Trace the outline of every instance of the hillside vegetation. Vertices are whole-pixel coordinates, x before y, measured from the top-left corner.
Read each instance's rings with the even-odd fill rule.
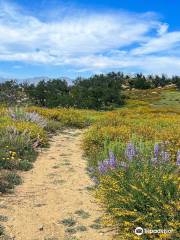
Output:
[[[19,84],[15,81],[9,81],[0,84],[0,102],[9,105],[33,105],[51,108],[60,107],[84,109],[106,110],[110,110],[124,105],[126,98],[133,94],[135,89],[140,92],[140,90],[150,90],[155,89],[153,98],[158,97],[159,92],[161,92],[161,88],[167,88],[180,89],[180,77],[176,76],[170,78],[164,75],[160,76],[152,76],[154,75],[145,76],[141,74],[131,75],[126,75],[122,73],[116,73],[112,72],[112,73],[96,75],[88,78],[78,78],[71,84],[62,79],[53,79],[46,81],[41,81],[36,84],[28,83],[23,83]],[[126,91],[131,91],[126,95]],[[147,98],[145,95],[143,100]]]
[[[14,188],[14,186],[21,183],[19,172],[31,169],[38,153],[38,147],[47,146],[49,135],[68,127],[74,127],[81,128],[88,127],[84,135],[83,144],[84,152],[88,160],[88,171],[94,182],[94,196],[105,211],[103,223],[113,229],[117,234],[117,239],[138,239],[134,233],[134,229],[138,226],[148,229],[165,229],[172,230],[168,234],[162,232],[157,235],[160,239],[178,239],[178,199],[179,195],[178,184],[178,168],[180,164],[180,94],[175,85],[163,88],[158,88],[134,89],[127,88],[124,92],[121,85],[118,90],[121,94],[116,96],[117,90],[113,84],[117,79],[112,81],[113,94],[114,98],[101,98],[103,90],[101,94],[95,109],[109,109],[113,105],[114,111],[100,111],[58,107],[49,109],[44,107],[49,100],[41,102],[36,102],[37,99],[25,96],[29,86],[21,92],[21,97],[19,90],[8,96],[17,100],[20,96],[20,107],[7,107],[7,94],[5,104],[0,110],[0,192],[4,193]],[[100,94],[101,83],[98,91],[90,87],[95,81],[91,79],[86,85],[82,80],[78,80],[73,88],[79,107],[90,108],[93,98],[86,98],[87,89],[98,99],[96,93]],[[154,235],[150,234],[141,239],[154,239]],[[30,101],[35,101],[39,106],[29,106]],[[30,87],[36,91],[40,85]],[[89,103],[85,104],[86,99]],[[110,96],[110,92],[106,94]]]

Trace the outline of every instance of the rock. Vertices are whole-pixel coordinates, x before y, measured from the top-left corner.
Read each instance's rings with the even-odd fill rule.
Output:
[[[44,230],[44,226],[43,225],[39,225],[38,229],[40,230],[38,231],[43,231]]]

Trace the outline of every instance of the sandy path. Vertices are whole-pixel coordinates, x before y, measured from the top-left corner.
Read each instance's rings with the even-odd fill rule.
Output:
[[[66,130],[65,132],[52,138],[50,147],[41,153],[40,153],[33,170],[23,174],[24,183],[20,186],[18,186],[13,194],[2,197],[0,197],[0,215],[7,216],[9,221],[2,223],[6,228],[7,234],[17,240],[68,240],[72,239],[95,240],[108,240],[112,239],[104,229],[94,229],[90,225],[95,224],[95,220],[101,215],[101,211],[96,204],[90,192],[87,188],[92,185],[92,181],[89,178],[86,172],[86,161],[82,156],[82,151],[80,147],[82,132],[79,130]],[[69,228],[61,223],[62,219],[73,218],[75,221],[74,226]],[[78,231],[73,234],[66,231]],[[79,215],[74,213],[80,209]],[[95,228],[99,225],[93,225]],[[80,229],[76,227],[81,226]]]

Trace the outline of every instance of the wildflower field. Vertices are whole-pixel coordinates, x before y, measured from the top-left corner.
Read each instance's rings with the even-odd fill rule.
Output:
[[[22,181],[19,175],[20,171],[26,171],[32,168],[35,160],[38,154],[38,147],[47,147],[49,136],[68,127],[87,128],[84,134],[82,145],[84,152],[88,162],[88,171],[94,182],[94,195],[98,202],[102,207],[105,213],[102,222],[116,233],[117,239],[139,239],[134,233],[135,227],[141,227],[144,229],[155,229],[168,230],[168,233],[161,232],[156,234],[157,239],[178,239],[179,219],[178,220],[179,177],[178,179],[180,160],[180,107],[177,103],[174,108],[174,103],[179,101],[179,92],[156,90],[156,94],[149,90],[132,92],[131,98],[127,100],[127,104],[123,107],[112,111],[104,112],[97,112],[97,111],[60,108],[52,109],[31,106],[26,108],[14,108],[0,107],[0,192],[4,193],[12,189]],[[155,239],[153,234],[142,234],[141,239]],[[169,99],[170,95],[174,96],[173,104]],[[165,103],[167,100],[169,104],[162,104],[162,95]],[[148,94],[147,98],[142,97]]]
[[[170,230],[168,234],[162,231],[158,234],[142,234],[141,239],[158,239],[178,239],[179,222],[178,215],[178,201],[179,195],[178,172],[178,168],[180,164],[180,113],[178,108],[158,108],[140,100],[130,100],[127,107],[107,113],[90,128],[86,133],[84,137],[83,147],[85,152],[88,157],[89,171],[96,185],[95,192],[95,196],[106,212],[103,219],[104,224],[113,229],[118,235],[117,239],[140,239],[140,237],[134,234],[135,227],[141,227],[144,229],[162,229]]]

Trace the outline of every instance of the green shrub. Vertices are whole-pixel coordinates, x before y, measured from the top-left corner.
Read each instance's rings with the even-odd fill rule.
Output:
[[[0,169],[5,169],[10,170],[17,169],[18,163],[18,162],[13,160],[12,162],[12,160],[0,159]]]
[[[23,171],[27,171],[31,169],[32,169],[33,166],[32,163],[27,160],[22,160],[19,162],[18,169]]]
[[[10,189],[12,188],[6,180],[1,177],[0,180],[1,178],[0,185],[0,193],[5,193]]]
[[[6,179],[9,183],[9,184],[13,186],[14,185],[18,185],[22,183],[21,177],[16,174],[17,173],[11,172],[7,174]]]
[[[58,223],[60,223],[64,225],[65,226],[71,227],[75,225],[76,223],[76,221],[72,218],[71,217],[69,218],[63,219],[63,220]]]
[[[3,226],[1,224],[0,226],[0,236],[3,236],[4,234],[4,230],[5,230]]]
[[[15,185],[18,185],[22,183],[20,176],[19,176],[14,172],[7,171],[3,170],[1,170],[0,173],[0,192],[5,193],[14,188]]]
[[[8,129],[1,129],[0,132],[0,168],[3,169],[18,169],[19,165],[19,161],[26,159],[30,162],[32,162],[36,159],[37,155],[37,153],[33,147],[33,143],[28,133],[26,132],[21,133],[14,129],[6,128]]]
[[[21,133],[14,127],[8,127],[6,128],[0,129],[0,144],[1,148],[5,148],[10,146],[10,147],[12,151],[15,150],[19,152],[21,152],[25,149],[30,148],[32,148],[32,143],[33,143],[31,139],[29,134],[25,131]]]

